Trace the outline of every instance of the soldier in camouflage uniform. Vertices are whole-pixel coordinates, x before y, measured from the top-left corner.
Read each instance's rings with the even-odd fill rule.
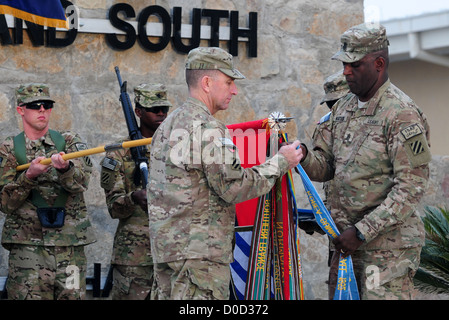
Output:
[[[326,78],[323,87],[325,93],[320,103],[321,105],[325,103],[329,109],[332,109],[333,105],[342,97],[349,93],[349,87],[343,74],[341,70]],[[321,234],[326,234],[315,221],[299,221],[297,225],[307,233],[310,234],[317,232]],[[331,111],[324,116],[320,120],[317,125],[312,136],[312,143],[313,143],[321,130],[323,126],[327,121],[331,114]],[[329,191],[329,187],[330,181],[323,182],[323,188],[325,196],[323,201],[329,211],[330,209],[327,204],[327,200]]]
[[[50,98],[48,86],[43,84],[22,85],[16,90],[17,104],[17,111],[22,118],[24,132],[16,137],[7,137],[0,147],[0,178],[1,211],[6,214],[2,235],[2,244],[9,252],[9,274],[7,282],[7,291],[9,299],[81,299],[85,298],[86,258],[83,248],[96,240],[89,220],[83,194],[87,189],[92,169],[92,165],[88,157],[79,158],[68,161],[63,160],[62,154],[86,149],[86,145],[77,134],[68,131],[60,133],[49,129],[49,121],[54,101]],[[31,163],[26,171],[16,171],[19,162]],[[51,165],[44,165],[39,162],[43,159],[51,157]]]
[[[338,257],[340,252],[345,256],[351,255],[362,299],[411,299],[413,294],[413,278],[419,264],[420,253],[424,240],[424,228],[416,208],[427,187],[431,156],[428,143],[429,129],[425,115],[411,99],[390,82],[388,75],[388,41],[384,27],[380,25],[362,24],[345,31],[341,38],[341,49],[332,58],[343,62],[344,72],[351,92],[335,104],[329,117],[322,123],[314,141],[313,150],[302,147],[304,154],[302,165],[313,181],[332,181],[329,199],[332,216],[341,234],[333,240],[336,250],[332,259],[329,280],[331,298],[337,284]]]
[[[232,242],[234,235],[235,208],[233,204],[257,197],[270,191],[276,180],[299,162],[300,151],[296,149],[299,145],[298,140],[288,146],[283,146],[275,156],[260,166],[245,169],[241,167],[238,152],[225,125],[212,116],[218,111],[227,109],[232,96],[238,94],[234,80],[244,78],[242,74],[233,67],[233,57],[221,48],[196,48],[189,52],[186,64],[186,79],[189,91],[189,97],[183,105],[173,111],[161,125],[153,137],[150,156],[150,168],[148,188],[148,205],[151,245],[155,268],[155,288],[152,292],[152,299],[229,299],[230,270],[229,265],[233,258],[232,251]]]
[[[114,151],[108,152],[102,162],[101,175],[101,185],[105,192],[108,209],[112,218],[119,219],[114,241],[112,260],[114,285],[112,291],[112,300],[140,300],[149,299],[153,280],[153,263],[150,248],[146,189],[142,189],[142,185],[135,185],[133,180],[135,165],[130,149],[121,149]],[[161,84],[143,84],[134,88],[135,98],[135,113],[140,119],[140,130],[143,137],[148,138],[152,137],[157,128],[167,116],[168,110],[171,104],[167,99],[166,87]],[[149,157],[149,148],[145,155]]]
[[[320,103],[321,105],[325,103],[330,110],[336,102],[350,92],[347,82],[342,70],[341,70],[326,78],[323,87],[325,93]],[[326,234],[315,221],[299,221],[298,226],[310,235],[316,232],[322,234]],[[331,111],[320,119],[314,131],[312,138],[312,144],[314,144],[316,139],[326,124],[331,114]],[[328,202],[330,186],[332,180],[323,182],[324,197],[323,201],[329,211],[330,210],[330,206]],[[328,266],[330,266],[332,257],[335,249],[330,241],[328,260]]]

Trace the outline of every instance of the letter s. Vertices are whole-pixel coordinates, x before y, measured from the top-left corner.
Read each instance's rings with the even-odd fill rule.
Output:
[[[136,31],[132,25],[124,21],[119,19],[118,13],[123,11],[126,17],[135,17],[136,15],[134,10],[132,6],[128,4],[124,3],[119,3],[114,5],[110,8],[109,15],[109,19],[111,23],[114,27],[123,31],[126,33],[126,40],[123,42],[117,39],[117,34],[106,34],[106,40],[113,48],[121,50],[126,50],[132,47],[136,40]]]

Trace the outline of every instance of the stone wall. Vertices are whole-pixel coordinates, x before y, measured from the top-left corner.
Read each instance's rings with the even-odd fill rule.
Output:
[[[248,12],[258,12],[258,58],[249,58],[246,53],[247,46],[243,41],[239,45],[239,54],[236,58],[236,66],[248,78],[238,82],[239,94],[233,98],[229,110],[217,114],[217,118],[229,124],[265,118],[273,111],[279,111],[296,119],[286,127],[291,140],[297,138],[308,144],[318,119],[327,112],[326,107],[318,105],[323,94],[322,83],[326,77],[340,69],[342,65],[329,59],[339,47],[339,35],[346,29],[363,21],[363,0],[324,0],[320,1],[302,0],[227,0],[149,1],[122,1],[131,4],[137,13],[147,6],[155,4],[164,7],[169,13],[174,6],[182,6],[185,23],[190,23],[189,15],[193,8],[235,10],[240,14],[240,27],[246,27]],[[170,44],[160,52],[150,52],[136,44],[130,49],[120,52],[109,47],[103,34],[79,33],[72,45],[62,48],[51,48],[44,46],[33,46],[25,31],[22,45],[4,45],[0,47],[0,139],[19,133],[21,129],[21,122],[15,110],[14,90],[19,84],[31,82],[45,82],[51,86],[51,94],[57,102],[52,114],[51,127],[58,130],[72,130],[80,134],[91,147],[113,142],[127,134],[119,99],[119,90],[114,68],[119,65],[123,79],[128,81],[130,96],[134,86],[146,82],[160,82],[167,85],[169,92],[169,99],[176,106],[185,100],[187,93],[184,77],[184,63],[186,56],[173,50]],[[86,197],[89,212],[99,240],[87,248],[89,275],[93,272],[93,263],[101,263],[104,277],[108,269],[114,232],[117,222],[111,219],[107,212],[103,192],[99,184],[99,165],[102,155],[93,155],[92,159],[95,168]],[[327,299],[327,259],[328,241],[326,237],[317,235],[311,236],[301,233],[301,251],[306,299]],[[431,173],[436,178],[431,187],[432,193],[426,198],[433,204],[447,200],[449,188],[448,164],[448,159],[437,158]],[[81,18],[93,18],[106,19],[110,6],[121,1],[103,0],[81,0],[72,2],[79,7]],[[295,179],[298,202],[304,208],[309,207],[297,175]],[[7,275],[7,251],[0,249],[0,276]],[[5,217],[0,212],[0,228]],[[200,45],[207,46],[209,41],[203,40]],[[227,48],[227,43],[219,43],[223,48]],[[320,184],[316,184],[317,189],[321,189]]]

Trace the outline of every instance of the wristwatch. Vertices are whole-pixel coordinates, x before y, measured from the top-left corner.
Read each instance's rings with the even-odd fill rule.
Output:
[[[357,239],[363,242],[365,242],[366,239],[365,238],[361,232],[355,227],[356,231],[356,235]]]

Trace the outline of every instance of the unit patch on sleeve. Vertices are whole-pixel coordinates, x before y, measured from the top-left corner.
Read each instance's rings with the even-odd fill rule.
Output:
[[[401,133],[406,141],[407,140],[408,140],[415,136],[416,136],[422,133],[422,131],[418,124],[413,124],[409,126],[402,130],[401,129]]]
[[[431,156],[430,149],[422,128],[417,124],[413,124],[405,128],[400,131],[401,139],[403,141],[406,152],[409,160],[413,168],[417,167],[423,164],[425,164],[431,161]]]

